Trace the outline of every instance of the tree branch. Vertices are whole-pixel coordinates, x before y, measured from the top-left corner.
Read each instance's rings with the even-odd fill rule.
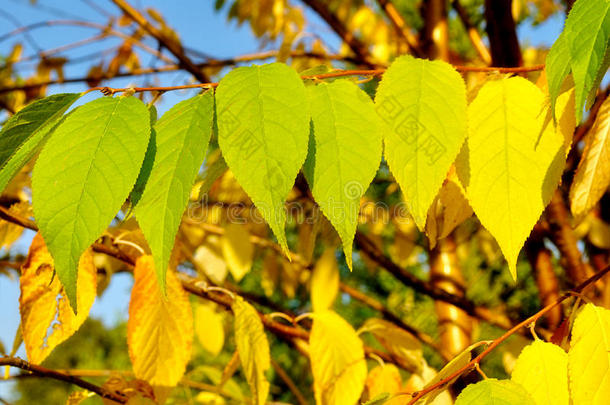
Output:
[[[369,51],[365,44],[353,35],[342,22],[338,19],[336,15],[331,12],[326,2],[321,0],[302,0],[302,2],[308,6],[318,14],[351,49],[358,59],[360,63],[371,68],[375,66],[374,65],[371,60],[371,56]]]
[[[8,357],[0,357],[0,366],[10,366],[22,369],[23,370],[28,371],[40,376],[66,382],[72,384],[76,385],[87,390],[95,393],[101,397],[120,403],[127,403],[128,397],[119,392],[109,390],[104,387],[98,386],[78,377],[30,363],[20,358]]]
[[[417,38],[411,33],[403,18],[390,0],[377,0],[377,2],[383,10],[395,29],[395,30],[399,37],[407,46],[415,56],[421,57],[422,55]]]
[[[123,12],[150,34],[163,46],[169,50],[180,62],[184,69],[188,71],[199,81],[203,83],[210,81],[208,77],[204,74],[202,70],[195,65],[188,56],[186,56],[181,45],[177,42],[167,37],[159,30],[155,27],[139,12],[134,8],[125,0],[112,0]]]

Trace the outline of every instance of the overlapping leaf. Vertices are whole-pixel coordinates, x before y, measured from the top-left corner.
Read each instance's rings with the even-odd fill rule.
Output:
[[[141,198],[135,209],[135,214],[150,247],[154,258],[156,272],[163,290],[165,285],[165,275],[178,228],[195,178],[204,159],[212,130],[214,99],[211,91],[176,104],[154,126],[156,145],[156,152],[153,165]]]
[[[54,132],[39,156],[32,177],[32,187],[34,216],[49,250],[54,259],[57,275],[64,286],[71,304],[76,308],[77,264],[81,255],[111,222],[129,194],[137,178],[147,146],[150,132],[149,115],[145,105],[136,97],[103,97],[80,107],[70,114]]]
[[[309,351],[313,376],[316,401],[317,405],[352,405],[358,400],[364,387],[367,371],[362,342],[357,335],[351,325],[333,311],[327,310],[313,314],[313,324],[309,341],[310,346]]]
[[[336,298],[339,288],[339,271],[334,248],[327,248],[315,264],[311,279],[311,300],[313,311],[322,311],[331,308]]]
[[[605,404],[610,396],[610,310],[587,303],[577,316],[572,331],[572,336],[568,358],[569,388],[573,404],[585,404],[598,405]]]
[[[11,179],[38,151],[61,118],[65,111],[79,98],[81,94],[67,93],[62,93],[50,96],[34,102],[21,110],[10,118],[2,127],[0,134],[0,193],[4,190]]]
[[[269,390],[269,383],[266,378],[265,373],[270,367],[270,358],[268,341],[261,321],[255,309],[240,297],[236,297],[233,303],[232,308],[235,318],[235,340],[243,370],[251,390],[254,405],[261,405],[265,404]]]
[[[31,244],[27,259],[21,269],[20,284],[21,295],[19,300],[20,306],[22,336],[25,343],[26,351],[29,361],[35,364],[40,364],[52,351],[55,347],[67,339],[76,332],[87,318],[96,295],[96,280],[97,270],[93,262],[93,256],[88,250],[82,255],[79,262],[78,282],[78,301],[79,313],[75,315],[68,301],[64,288],[54,274],[54,267],[53,260],[47,249],[41,236],[37,233]]]
[[[576,119],[580,121],[587,97],[589,100],[587,107],[591,108],[590,101],[610,63],[608,52],[610,33],[610,3],[605,0],[580,0],[575,2],[567,18],[564,30],[552,48],[547,59],[549,88],[553,106],[564,78],[571,70],[575,85]]]
[[[468,386],[462,391],[456,400],[455,405],[470,405],[474,404],[481,405],[530,405],[534,403],[532,398],[522,386],[511,380],[499,380],[490,378]]]
[[[138,258],[134,270],[134,280],[129,307],[129,317],[127,327],[127,338],[129,353],[135,376],[154,386],[162,386],[173,387],[180,381],[190,360],[193,336],[193,316],[188,296],[174,272],[167,272],[167,297],[163,295],[155,275],[154,260],[152,256],[146,255]]]
[[[308,94],[311,106],[314,141],[310,140],[310,149],[304,172],[313,194],[314,198],[341,238],[348,266],[352,268],[352,246],[357,224],[360,199],[373,179],[381,161],[382,147],[381,121],[375,112],[373,103],[369,96],[351,81],[339,80],[331,83],[324,83],[308,87]]]
[[[568,362],[568,354],[557,345],[537,340],[523,349],[517,360],[512,373],[512,380],[525,388],[530,394],[534,400],[536,405],[544,405],[548,404],[565,405],[569,405],[568,378],[567,368]]]
[[[250,239],[250,233],[246,226],[236,223],[230,223],[225,228],[225,232],[221,240],[221,249],[227,265],[234,279],[238,282],[251,270],[254,254],[254,246]]]
[[[384,75],[377,92],[375,102],[378,113],[385,122],[387,127],[384,131],[385,157],[392,173],[398,182],[405,196],[405,201],[414,219],[420,230],[424,228],[427,212],[437,193],[466,136],[466,95],[464,82],[459,74],[447,63],[440,61],[431,61],[405,56],[396,59]]]
[[[241,67],[233,70],[221,80],[216,92],[219,142],[223,155],[230,169],[268,223],[283,249],[287,249],[284,227],[286,217],[284,202],[306,157],[309,132],[309,111],[304,84],[296,72],[284,64],[275,63],[261,66]]]
[[[516,278],[516,263],[520,249],[549,201],[559,181],[565,162],[564,136],[551,125],[541,134],[543,122],[543,94],[535,85],[524,79],[516,77],[486,83],[468,108],[469,122],[469,135],[467,143],[456,163],[459,178],[465,187],[470,204],[480,221],[496,239],[508,263],[512,275]]]
[[[606,191],[610,185],[610,97],[603,102],[592,128],[589,130],[585,139],[585,147],[574,178],[570,191],[570,199],[572,214],[578,219],[582,219],[600,199]]]

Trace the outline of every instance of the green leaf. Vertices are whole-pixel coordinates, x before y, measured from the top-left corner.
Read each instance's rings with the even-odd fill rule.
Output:
[[[23,166],[37,153],[64,113],[80,96],[80,94],[70,93],[58,94],[33,102],[14,115],[5,123],[0,132],[0,193],[4,190],[8,183]]]
[[[315,199],[322,211],[340,235],[348,266],[352,268],[352,246],[357,224],[360,205],[360,199],[373,179],[381,161],[382,147],[381,122],[374,109],[373,103],[369,96],[351,81],[338,80],[331,83],[324,83],[308,87],[308,93],[311,109],[315,144],[304,168],[304,172]]]
[[[385,73],[378,89],[375,100],[377,111],[388,127],[384,132],[385,156],[391,171],[405,195],[405,201],[418,227],[423,231],[428,210],[443,182],[451,165],[454,161],[466,136],[466,102],[465,85],[459,73],[448,64],[441,61],[431,61],[405,56],[396,59]]]
[[[595,87],[600,70],[605,63],[605,55],[608,47],[610,35],[610,2],[606,0],[578,0],[574,4],[567,18],[564,30],[575,87],[576,119],[580,122],[585,101],[590,93],[596,91]],[[592,107],[588,104],[587,108]]]
[[[546,70],[552,115],[555,120],[555,108],[556,102],[561,90],[562,85],[566,77],[570,72],[570,61],[568,45],[566,41],[566,34],[562,32],[551,48],[546,58]]]
[[[586,304],[578,314],[575,320],[572,332],[571,346],[568,355],[568,372],[571,397],[573,404],[584,404],[599,405],[606,404],[610,395],[610,310],[591,304]]]
[[[512,380],[517,383],[522,385],[530,394],[534,400],[536,405],[544,405],[548,404],[561,405],[569,405],[568,378],[567,368],[568,366],[568,354],[558,346],[554,344],[536,340],[535,342],[527,346],[523,349],[516,362],[512,374]]]
[[[161,289],[165,291],[165,276],[176,235],[194,181],[204,159],[212,131],[214,100],[212,92],[207,92],[176,104],[154,126],[156,145],[156,152],[152,169],[141,198],[134,211],[135,215],[149,245],[154,259],[155,267]]]
[[[507,260],[512,276],[516,278],[516,266],[517,258],[523,244],[551,198],[560,178],[565,162],[564,135],[552,125],[547,125],[537,141],[546,115],[543,110],[544,95],[534,84],[520,77],[489,81],[482,87],[468,109],[469,125],[468,142],[456,162],[457,173],[465,189],[471,206],[484,227],[494,236]]]
[[[131,206],[130,213],[126,216],[129,216],[140,200],[143,194],[146,185],[150,176],[153,166],[155,160],[157,143],[156,142],[156,133],[154,127],[157,120],[157,108],[153,105],[149,107],[150,123],[151,131],[147,148],[140,172],[133,188],[130,194],[129,199]]]
[[[143,103],[135,97],[122,97],[114,98],[104,97],[93,101],[78,108],[56,129],[39,156],[32,175],[33,212],[41,233],[54,260],[56,272],[65,289],[72,306],[76,311],[76,288],[77,266],[80,256],[107,227],[123,204],[137,178],[146,150],[150,132],[148,111]]]
[[[286,218],[284,203],[307,154],[310,115],[303,82],[294,70],[281,63],[274,63],[261,66],[241,67],[233,70],[222,79],[217,89],[217,107],[219,138],[219,143],[223,156],[239,183],[249,196],[270,226],[283,249],[287,250],[284,227]]]
[[[211,188],[214,183],[218,178],[225,173],[228,167],[223,157],[219,156],[215,161],[206,168],[200,188],[198,198],[203,198],[203,196],[209,192]],[[209,165],[209,158],[208,163]]]
[[[474,404],[481,405],[531,405],[535,403],[532,398],[522,386],[510,380],[487,379],[467,386],[456,399],[455,405],[470,405]]]

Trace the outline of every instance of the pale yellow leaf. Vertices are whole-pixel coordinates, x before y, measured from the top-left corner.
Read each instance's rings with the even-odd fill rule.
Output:
[[[314,379],[314,388],[317,405],[354,405],[359,398],[364,387],[367,371],[362,342],[350,324],[333,311],[328,310],[320,312],[313,313],[313,322],[309,342],[309,349],[312,371]]]
[[[195,309],[194,317],[195,331],[196,336],[203,348],[214,356],[218,355],[223,348],[225,337],[223,318],[221,314],[215,311],[211,305],[198,304]]]
[[[399,393],[402,389],[402,379],[399,370],[392,364],[384,364],[374,368],[369,372],[365,382],[367,397],[369,400],[383,393],[392,394]],[[399,405],[403,403],[405,397],[401,398],[400,397],[388,400],[385,404],[390,405]]]
[[[214,392],[202,391],[197,394],[194,399],[196,404],[207,405],[224,405],[226,402],[224,398],[220,395]]]
[[[424,362],[422,349],[420,341],[407,331],[398,327],[392,323],[381,319],[372,318],[367,320],[360,329],[360,332],[371,332],[383,347],[395,356],[401,359],[417,373],[421,372]]]
[[[588,132],[585,138],[585,147],[574,178],[570,192],[571,211],[577,220],[582,219],[599,200],[606,191],[610,185],[610,98],[606,98],[599,110],[593,126]]]
[[[211,279],[215,283],[222,284],[226,278],[228,271],[227,265],[219,251],[219,240],[217,236],[212,235],[207,238],[205,243],[197,248],[193,256],[194,260],[205,273],[205,275]]]
[[[420,374],[412,374],[405,384],[404,391],[409,392],[413,392],[421,390],[431,382],[438,374],[436,370],[425,363]],[[424,404],[424,403],[432,405],[453,405],[452,395],[446,390],[442,391],[443,392],[434,393],[434,399],[430,400],[430,398],[421,400],[416,403],[419,405]],[[404,404],[404,399],[409,397],[404,396],[400,396],[397,398],[402,398],[401,404]]]
[[[535,342],[525,347],[519,356],[515,365],[512,375],[512,380],[522,385],[530,394],[534,400],[536,405],[545,405],[549,404],[558,405],[569,405],[568,378],[567,368],[568,362],[568,354],[558,346],[554,344],[536,340]]]
[[[576,405],[598,405],[607,404],[610,397],[610,310],[587,303],[577,316],[573,327],[570,348],[568,355],[568,369],[569,385],[572,403]]]
[[[228,267],[234,279],[238,282],[251,270],[254,253],[254,247],[250,239],[250,234],[246,226],[235,223],[230,223],[225,228],[225,232],[221,239],[221,246],[222,252]]]
[[[29,361],[35,364],[40,364],[51,352],[58,345],[67,339],[76,332],[87,318],[96,294],[96,271],[91,253],[88,249],[81,257],[79,262],[77,282],[77,299],[79,311],[76,316],[70,306],[63,287],[54,273],[53,261],[40,234],[36,234],[31,244],[27,259],[21,269],[20,284],[21,295],[19,300],[20,306],[22,333]]]
[[[315,264],[311,280],[311,297],[312,307],[314,311],[321,311],[331,308],[335,300],[339,287],[339,271],[334,248],[328,247]]]
[[[544,98],[543,92],[532,83],[519,77],[486,82],[468,108],[469,122],[469,134],[467,142],[455,163],[461,183],[465,186],[470,204],[482,224],[496,239],[507,261],[512,275],[516,278],[516,264],[518,255],[525,241],[556,189],[565,163],[565,137],[551,125],[541,133],[544,122],[543,104]]]
[[[260,318],[256,310],[249,304],[240,297],[236,297],[232,305],[232,309],[235,317],[235,341],[244,373],[249,384],[254,405],[261,405],[265,404],[269,390],[269,383],[264,373],[270,368],[270,359],[269,344]]]
[[[191,354],[193,335],[193,318],[191,306],[187,295],[173,270],[168,271],[166,279],[167,297],[164,297],[158,284],[152,256],[145,255],[138,258],[134,270],[134,283],[131,294],[127,332],[127,338],[129,353],[135,376],[155,386],[173,387],[179,382],[184,373]]]
[[[20,237],[24,228],[18,225],[0,219],[0,248],[4,247],[8,247]],[[17,216],[26,218],[30,216],[31,209],[28,202],[23,201],[11,205],[8,210],[12,214]]]
[[[601,249],[610,249],[610,225],[601,219],[596,217],[590,217],[588,218],[590,222],[590,228],[588,233],[588,237],[591,243],[595,246]]]

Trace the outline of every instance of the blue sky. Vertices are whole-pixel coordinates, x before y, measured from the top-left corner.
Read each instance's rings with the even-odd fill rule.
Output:
[[[213,10],[213,1],[181,0],[170,1],[156,0],[131,0],[132,5],[156,8],[179,34],[185,46],[197,49],[218,58],[225,58],[260,51],[257,40],[253,37],[247,24],[241,27],[226,21],[225,13],[219,14]],[[7,13],[22,26],[42,21],[65,19],[84,19],[104,24],[108,19],[93,9],[85,0],[38,0],[37,6],[32,6],[29,0],[3,0],[3,7],[0,11],[0,36],[16,28]],[[94,305],[91,316],[102,320],[109,325],[126,318],[131,282],[130,275],[119,275],[114,277],[110,287]],[[19,286],[17,281],[0,275],[0,340],[9,350],[19,322],[18,305]],[[49,49],[92,36],[98,32],[92,29],[58,26],[37,29],[30,34],[41,49]],[[559,16],[538,27],[523,26],[518,32],[521,43],[536,46],[549,46],[559,34],[563,24],[563,18]],[[308,21],[317,34],[327,40],[335,50],[340,43],[336,37],[318,17],[307,11]],[[110,40],[103,43],[76,49],[67,53],[71,57],[87,55],[118,44],[117,40]],[[173,85],[186,83],[189,75],[169,73],[160,75],[159,85]],[[160,114],[187,95],[183,92],[169,92],[159,107]],[[48,93],[67,92],[79,92],[87,89],[86,85],[73,84],[49,87]],[[65,66],[65,77],[76,77],[83,76],[88,63]],[[0,43],[0,54],[6,55],[16,42],[24,42],[24,37],[19,35]],[[145,83],[142,77],[118,79],[112,82],[112,86],[120,87]],[[89,0],[101,8],[117,14],[116,9],[109,0]],[[20,243],[14,249],[25,253],[33,232],[27,232]],[[0,382],[0,398],[9,398],[10,384]],[[23,55],[31,55],[37,51],[26,43]],[[100,94],[89,94],[81,99],[81,103],[96,98]],[[143,66],[149,66],[151,59],[144,56],[141,60]],[[18,354],[25,357],[23,347]],[[93,63],[100,59],[94,56]],[[148,45],[155,45],[151,40]],[[157,62],[157,66],[164,62]]]

